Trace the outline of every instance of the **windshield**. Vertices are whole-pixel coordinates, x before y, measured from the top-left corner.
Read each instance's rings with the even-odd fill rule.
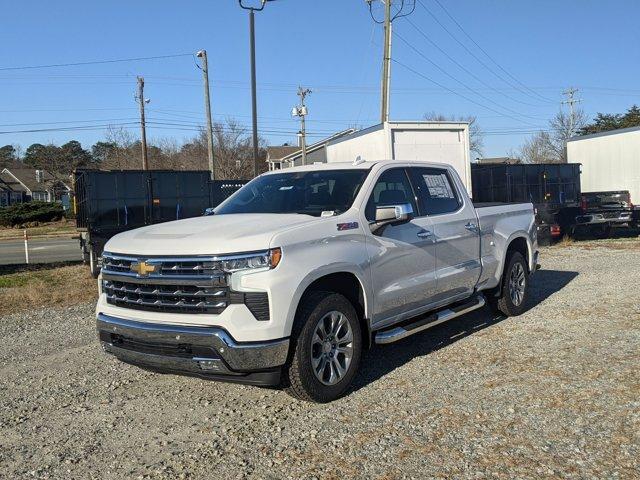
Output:
[[[264,175],[255,179],[243,187],[234,195],[215,209],[215,214],[260,213],[297,213],[315,216],[340,214],[350,208],[369,170],[357,169],[352,170],[330,170],[303,172],[296,172]]]

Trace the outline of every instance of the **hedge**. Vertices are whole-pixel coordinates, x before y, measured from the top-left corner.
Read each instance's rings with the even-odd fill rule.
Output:
[[[58,203],[52,203],[38,202],[34,201],[25,203],[15,204],[11,206],[0,208],[0,225],[7,226],[15,226],[30,222],[46,222],[58,220],[64,217],[64,211],[62,205]]]

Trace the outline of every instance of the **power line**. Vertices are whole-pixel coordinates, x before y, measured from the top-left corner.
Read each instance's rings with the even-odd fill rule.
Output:
[[[193,53],[183,53],[181,54],[177,54],[143,57],[138,57],[122,59],[102,60],[79,62],[54,64],[29,66],[7,67],[0,67],[0,71],[9,71],[24,70],[37,69],[50,68],[65,67],[115,63],[151,60],[173,58],[189,56],[193,56]]]
[[[427,41],[444,55],[452,62],[481,84],[493,91],[500,93],[506,98],[518,103],[529,106],[537,107],[542,106],[539,104],[535,104],[524,102],[494,88],[480,77],[467,68],[450,55],[435,42],[428,37],[425,32],[409,19],[406,21],[423,36]]]
[[[495,60],[488,54],[486,50],[475,41],[466,31],[462,26],[452,15],[444,6],[439,0],[434,0],[451,20],[453,21],[469,40],[490,60],[502,71],[520,85],[542,99],[548,101],[553,102],[553,100],[543,97],[523,83],[504,68]]]
[[[430,82],[435,84],[448,91],[476,105],[491,111],[498,114],[502,116],[511,118],[517,121],[531,125],[530,123],[507,114],[505,114],[491,107],[478,102],[471,98],[462,94],[458,93],[451,89],[416,70],[401,62],[393,58],[393,62],[398,64],[402,66],[406,69],[423,78]]]
[[[458,44],[470,55],[486,69],[499,79],[524,94],[532,98],[534,98],[531,94],[511,82],[498,73],[475,54],[448,29],[422,2],[422,0],[416,0],[420,5]],[[548,103],[557,103],[540,95],[533,91],[536,101],[540,101],[540,99]],[[444,11],[452,18],[453,18],[446,10]],[[460,24],[458,28],[462,28]],[[463,29],[463,33],[467,34]],[[529,90],[529,87],[525,87]],[[440,5],[443,9],[442,5]]]
[[[424,59],[433,65],[443,73],[464,87],[472,93],[480,97],[499,108],[512,113],[521,117],[527,117],[527,116],[507,107],[501,105],[470,87],[458,79],[454,76],[450,74],[435,62],[430,59],[396,32],[396,36]],[[512,115],[504,115],[523,123],[531,124],[530,122],[516,118]]]

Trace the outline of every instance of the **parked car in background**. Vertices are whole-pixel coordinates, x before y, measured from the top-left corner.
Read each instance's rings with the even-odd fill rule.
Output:
[[[128,363],[157,371],[258,385],[282,385],[293,397],[325,403],[345,394],[357,372],[363,351],[373,343],[389,344],[488,304],[504,315],[518,315],[526,309],[531,274],[536,270],[538,258],[535,220],[532,203],[474,205],[454,167],[441,163],[391,161],[332,163],[268,172],[251,181],[219,206],[210,215],[148,226],[116,235],[105,246],[96,313],[99,338],[105,351]]]
[[[583,232],[591,234],[597,237],[607,237],[611,234],[612,228],[621,227],[637,227],[638,221],[637,212],[632,203],[629,191],[609,191],[605,192],[586,192],[582,193],[581,212],[576,218],[576,232]]]

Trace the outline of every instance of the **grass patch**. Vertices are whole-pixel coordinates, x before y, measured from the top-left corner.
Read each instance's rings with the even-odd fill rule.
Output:
[[[63,219],[59,221],[46,223],[36,226],[27,228],[27,231],[30,238],[44,236],[70,236],[76,234],[76,226],[74,220]],[[23,239],[24,229],[8,227],[0,227],[0,240]]]
[[[62,264],[22,266],[18,269],[0,268],[0,316],[39,307],[55,307],[68,306],[97,300],[97,287],[96,280],[92,278],[87,267],[80,264]]]

